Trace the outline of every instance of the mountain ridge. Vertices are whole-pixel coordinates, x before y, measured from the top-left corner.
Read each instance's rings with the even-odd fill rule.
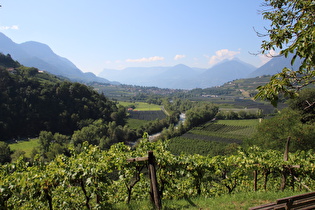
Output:
[[[162,67],[129,67],[121,70],[105,69],[98,76],[109,78],[113,81],[117,81],[123,84],[145,86],[154,86],[160,88],[185,89],[206,88],[220,86],[227,82],[229,82],[237,79],[254,78],[258,76],[273,75],[281,71],[285,67],[296,69],[300,66],[300,60],[296,60],[293,66],[291,66],[291,60],[292,56],[288,56],[288,58],[277,56],[279,57],[273,57],[269,62],[258,68],[237,58],[224,60],[208,69],[190,67],[183,64],[179,64],[174,66]],[[176,70],[177,72],[176,76],[172,75]],[[149,72],[153,75],[149,75],[145,72]],[[156,71],[158,68],[159,72]],[[196,74],[191,74],[193,72]]]
[[[13,59],[17,60],[23,65],[37,68],[48,72],[58,76],[59,75],[69,78],[73,81],[84,82],[95,82],[115,84],[122,84],[163,88],[178,89],[184,89],[188,90],[196,88],[206,88],[223,85],[224,83],[238,79],[249,78],[266,75],[272,75],[278,73],[285,67],[297,69],[300,61],[296,61],[292,67],[290,64],[290,58],[273,58],[263,66],[257,68],[236,58],[231,60],[225,60],[217,64],[210,68],[206,69],[190,67],[183,64],[178,64],[174,66],[133,67],[128,67],[122,70],[105,69],[97,76],[91,72],[85,73],[78,68],[69,60],[54,53],[48,45],[34,41],[30,41],[19,44],[15,43],[11,39],[0,32],[0,52],[11,55]]]
[[[97,77],[94,73],[84,73],[78,68],[69,60],[54,53],[52,49],[47,45],[39,42],[33,41],[29,41],[18,44],[14,42],[8,37],[4,34],[0,32],[0,52],[11,55],[13,59],[19,61],[22,65],[31,67],[35,67],[41,70],[43,70],[58,76],[68,77],[71,80],[81,82],[93,82],[91,81],[106,83],[111,83],[110,81],[104,78]]]
[[[283,56],[273,56],[271,60],[260,67],[258,68],[250,74],[247,76],[252,77],[254,77],[266,75],[273,75],[277,73],[281,72],[284,67],[290,68],[294,70],[297,70],[301,64],[301,59],[297,58],[294,63],[295,64],[291,65],[291,59],[293,58],[293,54],[289,54],[287,58]]]
[[[126,68],[122,70],[104,69],[98,76],[107,78],[113,81],[117,81],[121,83],[132,85],[155,86],[161,88],[183,89],[206,88],[221,85],[231,80],[245,78],[250,73],[255,70],[255,67],[237,59],[225,60],[221,62],[209,69],[193,68],[183,64],[178,64],[174,66],[164,67],[138,67]],[[229,71],[234,72],[236,69],[236,73],[231,77]]]

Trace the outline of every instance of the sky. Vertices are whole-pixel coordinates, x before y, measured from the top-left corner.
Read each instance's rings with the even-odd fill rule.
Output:
[[[22,43],[28,41],[36,41],[46,44],[57,54],[68,59],[84,72],[92,72],[98,74],[105,69],[122,69],[128,67],[173,66],[179,64],[184,64],[191,67],[208,68],[225,59],[238,58],[257,67],[261,66],[268,60],[265,56],[252,54],[258,53],[263,39],[257,36],[256,31],[263,33],[270,24],[269,20],[264,20],[259,11],[263,10],[262,4],[265,0],[130,0],[24,0],[0,0],[0,31],[17,43]]]

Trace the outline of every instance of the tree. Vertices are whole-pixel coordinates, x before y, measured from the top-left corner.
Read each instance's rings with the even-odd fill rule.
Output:
[[[93,122],[93,123],[85,127],[84,127],[80,130],[75,131],[73,135],[72,136],[71,140],[75,147],[76,146],[81,145],[86,141],[90,144],[95,145],[99,145],[102,138],[105,138],[108,134],[108,126],[103,122],[104,121],[100,119]]]
[[[6,163],[11,162],[11,151],[9,145],[7,143],[0,141],[0,164],[2,164]]]
[[[300,93],[298,97],[289,101],[289,107],[292,109],[299,111],[301,115],[301,121],[304,123],[315,123],[315,107],[311,101],[313,101],[315,97],[315,89],[313,88],[304,88]]]
[[[258,131],[254,137],[254,144],[262,148],[267,149],[283,150],[285,144],[289,135],[291,138],[290,151],[303,150],[308,150],[314,148],[315,144],[314,140],[315,136],[314,124],[301,123],[301,116],[299,112],[290,108],[286,108],[272,118],[268,119],[264,119],[258,126]]]
[[[52,132],[45,131],[41,131],[39,135],[39,147],[42,154],[44,154],[49,151],[49,148],[51,144],[54,140]]]
[[[315,5],[313,0],[265,0],[265,5],[266,9],[262,12],[263,18],[271,21],[270,27],[267,31],[268,40],[263,41],[261,46],[263,55],[271,50],[281,49],[280,55],[287,57],[292,54],[291,64],[293,64],[296,58],[300,58],[302,63],[298,69],[294,69],[284,68],[281,73],[276,74],[271,78],[270,82],[263,86],[258,87],[259,92],[254,98],[261,98],[270,100],[273,105],[276,106],[280,96],[290,97],[292,98],[298,95],[299,90],[315,82],[315,69],[314,71],[315,62]]]
[[[39,152],[44,158],[48,158],[48,160],[51,160],[59,154],[68,154],[67,144],[69,143],[69,137],[65,135],[58,133],[53,134],[52,132],[48,131],[41,131],[39,135]]]

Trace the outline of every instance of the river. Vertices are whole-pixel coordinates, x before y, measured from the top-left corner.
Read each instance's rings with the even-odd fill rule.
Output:
[[[181,113],[179,118],[179,122],[175,125],[175,129],[179,124],[180,123],[184,123],[184,122],[186,118],[186,117],[185,113]],[[160,136],[161,132],[157,133],[154,134],[150,135],[149,136],[149,141],[153,141],[154,140],[158,137]]]

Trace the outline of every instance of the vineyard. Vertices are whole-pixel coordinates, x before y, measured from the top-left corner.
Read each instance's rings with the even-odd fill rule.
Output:
[[[289,161],[284,161],[282,152],[270,150],[262,152],[258,147],[253,147],[246,151],[240,150],[237,154],[228,156],[202,156],[197,154],[191,155],[174,155],[167,150],[168,146],[167,142],[159,142],[151,143],[144,139],[133,149],[122,144],[116,144],[106,151],[102,151],[96,146],[91,146],[86,143],[82,144],[82,152],[78,153],[73,149],[70,157],[61,155],[51,162],[46,163],[36,159],[31,163],[25,162],[21,159],[14,163],[1,166],[0,171],[0,206],[4,209],[99,209],[110,208],[113,204],[128,202],[135,200],[149,200],[150,186],[145,162],[127,162],[127,159],[146,156],[148,151],[153,151],[155,155],[159,192],[163,200],[186,198],[191,198],[197,196],[209,197],[242,192],[250,192],[258,190],[271,191],[283,190],[287,188],[294,190],[314,189],[315,185],[314,167],[315,161],[315,154],[311,151],[305,152],[289,153]]]
[[[171,139],[170,144],[170,150],[175,154],[179,154],[182,152],[189,154],[199,154],[206,155],[208,154],[213,155],[226,154],[228,149],[232,150],[242,143],[243,140],[249,138],[256,131],[256,127],[258,123],[258,120],[218,120],[220,121],[210,122],[206,123],[199,127],[195,127],[184,134],[182,136]]]
[[[129,107],[134,107],[135,110],[140,111],[159,111],[161,110],[161,106],[159,105],[146,103],[144,102],[127,102],[119,101],[118,103],[123,106],[128,108]]]
[[[131,129],[135,129],[135,130],[141,127],[142,126],[146,125],[148,122],[149,121],[143,120],[128,118],[127,123],[127,124]]]
[[[216,137],[225,138],[225,142],[233,143],[239,143],[244,139],[250,137],[255,131],[258,120],[239,120],[231,121],[233,120],[228,121],[222,120],[221,121],[213,122],[209,122],[199,127],[196,127],[189,131],[187,134],[195,134],[195,135],[200,137],[200,139],[206,139],[212,141],[216,141]],[[185,136],[186,134],[184,134],[184,138]]]
[[[227,147],[227,144],[223,142],[224,138],[220,139],[222,140],[221,142],[219,138],[216,139],[219,141],[215,141],[203,140],[199,138],[192,138],[178,137],[174,137],[176,138],[172,138],[170,143],[169,144],[168,149],[173,153],[171,154],[179,155],[183,153],[193,155],[191,154],[209,155],[214,156],[222,154],[226,154],[228,151],[225,150],[229,149],[230,151],[229,152],[234,149],[231,146]],[[238,145],[233,145],[236,149]]]
[[[157,119],[161,119],[159,120],[166,118],[166,114],[163,111],[159,110],[161,111],[129,111],[129,117],[133,119],[137,119],[141,120],[152,121]]]

